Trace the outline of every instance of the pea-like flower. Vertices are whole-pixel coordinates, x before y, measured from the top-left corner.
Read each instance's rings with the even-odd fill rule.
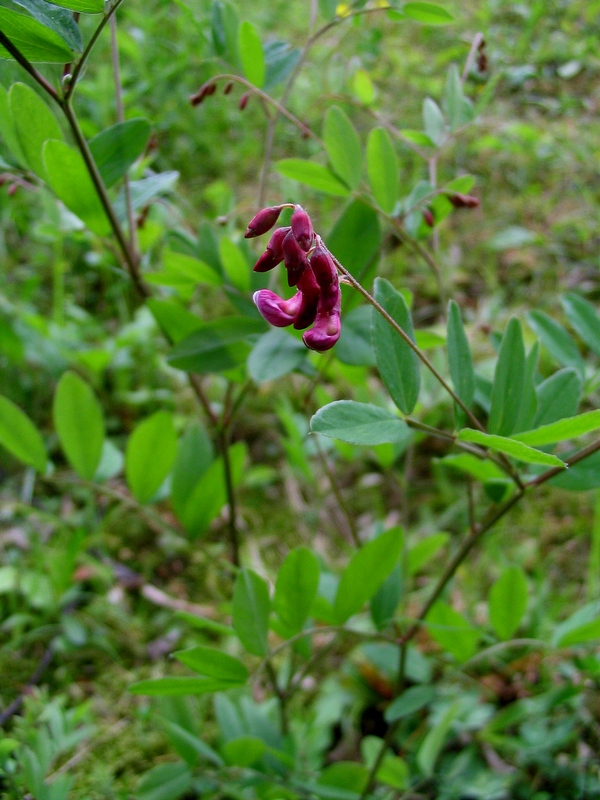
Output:
[[[287,271],[289,286],[297,286],[298,290],[292,298],[285,300],[270,290],[265,289],[255,292],[253,299],[261,315],[271,324],[277,327],[293,326],[298,330],[305,330],[303,341],[308,348],[321,352],[331,349],[338,340],[341,332],[341,296],[337,268],[333,257],[319,236],[315,234],[310,217],[301,206],[295,204],[290,226],[280,228],[274,231],[265,251],[256,262],[253,271],[262,272],[270,270],[283,261]],[[272,228],[286,204],[263,209],[252,219],[245,234],[247,239],[258,236]]]

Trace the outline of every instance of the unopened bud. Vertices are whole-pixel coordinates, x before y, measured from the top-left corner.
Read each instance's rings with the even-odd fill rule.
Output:
[[[302,294],[300,291],[287,301],[280,297],[275,293],[267,289],[263,289],[254,293],[253,300],[259,311],[265,320],[275,327],[285,327],[293,324],[295,318],[300,308],[302,300]]]
[[[459,208],[474,208],[479,206],[480,202],[478,198],[474,196],[456,193],[446,195],[454,207]]]
[[[234,86],[234,82],[232,81],[228,81],[225,85],[223,92],[226,95],[230,94]]]
[[[424,208],[422,214],[423,212],[423,217],[425,222],[429,227],[433,228],[435,224],[435,219],[433,214],[430,208]]]
[[[291,229],[290,227],[278,228],[274,233],[273,233],[265,251],[258,259],[254,267],[254,271],[259,272],[266,272],[273,268],[282,262],[284,257],[283,253],[282,242]]]
[[[214,83],[209,82],[205,82],[199,89],[195,94],[191,95],[189,99],[192,106],[196,106],[202,103],[206,97],[214,93],[215,89]]]
[[[264,208],[255,215],[249,223],[245,234],[245,238],[253,238],[261,235],[265,233],[273,227],[277,221],[284,206],[277,206]]]
[[[310,259],[311,266],[317,281],[320,287],[325,288],[338,283],[337,269],[333,260],[327,249],[323,246],[319,237],[317,237],[317,245],[314,250]]]
[[[305,269],[307,268],[308,262],[306,254],[297,241],[294,235],[293,229],[291,229],[283,240],[282,246],[284,258],[284,262],[288,272],[288,286],[296,286]]]
[[[312,270],[309,265],[302,274],[298,282],[298,287],[302,295],[302,299],[300,307],[294,321],[294,328],[297,330],[303,330],[315,321],[320,298],[320,290]]]
[[[250,98],[250,93],[246,91],[241,97],[238,104],[239,109],[243,111],[246,107]]]
[[[291,228],[296,240],[302,249],[307,253],[312,245],[314,236],[313,228],[310,216],[300,205],[296,205],[291,218]]]

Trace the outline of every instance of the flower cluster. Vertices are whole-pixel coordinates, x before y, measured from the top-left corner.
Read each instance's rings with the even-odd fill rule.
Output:
[[[277,327],[293,325],[296,330],[304,330],[303,341],[308,348],[321,352],[331,349],[339,338],[341,330],[340,321],[341,296],[337,270],[334,260],[320,237],[314,233],[310,217],[300,205],[295,205],[289,226],[280,228],[274,231],[265,251],[259,258],[254,267],[254,271],[265,272],[283,262],[287,270],[288,285],[298,290],[292,298],[285,300],[270,290],[265,289],[255,292],[253,299],[262,316],[271,324]],[[262,209],[249,223],[245,237],[254,238],[270,230],[276,223],[283,208],[291,207],[286,204]]]

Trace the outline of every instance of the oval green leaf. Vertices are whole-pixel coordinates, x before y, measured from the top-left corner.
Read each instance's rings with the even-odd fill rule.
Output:
[[[490,623],[499,637],[505,640],[510,639],[518,629],[526,610],[527,602],[527,582],[524,572],[520,567],[515,566],[506,568],[493,586],[489,594],[488,603]]]
[[[491,400],[491,408],[489,418],[489,429],[491,433],[507,436],[515,430],[522,408],[526,379],[526,360],[522,329],[518,318],[512,317],[503,336],[496,365]]]
[[[283,330],[275,328],[260,337],[249,356],[247,364],[249,376],[258,384],[280,378],[297,368],[306,360],[306,349],[302,342]]]
[[[293,635],[301,631],[310,611],[312,604],[317,593],[320,571],[319,561],[312,551],[305,547],[298,547],[289,552],[278,572],[273,603],[274,609],[289,635]]]
[[[177,453],[177,440],[172,415],[165,411],[158,411],[139,424],[128,439],[126,450],[125,471],[128,484],[133,494],[140,503],[147,503],[156,493],[172,468]]]
[[[531,446],[542,446],[579,437],[600,428],[600,410],[594,410],[574,417],[563,419],[553,423],[539,427],[539,428],[514,435],[515,439]]]
[[[403,413],[410,414],[416,404],[420,389],[420,380],[419,361],[416,354],[383,316],[373,309],[372,316],[372,338],[379,372],[394,402]],[[385,279],[377,278],[375,282],[375,298],[378,302],[413,341],[415,337],[410,312],[403,296]]]
[[[320,409],[311,419],[311,431],[320,434],[354,444],[363,445],[404,442],[410,434],[407,424],[390,411],[373,405],[346,400],[332,402]]]
[[[93,480],[101,459],[105,434],[104,420],[102,409],[92,389],[80,376],[73,372],[65,372],[59,381],[54,398],[53,413],[55,428],[63,450],[70,464],[84,480]]]
[[[454,18],[450,12],[443,7],[433,3],[427,2],[408,2],[403,5],[402,12],[408,17],[422,24],[431,25],[446,25],[454,22]]]
[[[384,581],[395,567],[402,549],[404,538],[402,528],[394,527],[366,544],[354,554],[341,576],[334,602],[334,615],[337,623],[342,624],[350,617],[359,611],[364,604],[374,596]]]
[[[252,570],[245,568],[238,573],[235,585],[232,606],[232,624],[236,634],[244,647],[248,652],[258,656],[265,656],[268,651],[268,630],[269,624],[270,602],[268,585],[264,579]]]
[[[344,197],[349,195],[349,190],[324,166],[307,160],[290,158],[278,161],[275,165],[276,170],[283,176],[297,181],[330,195]]]
[[[47,182],[60,200],[64,203],[66,207],[82,220],[90,230],[100,236],[105,236],[111,231],[110,225],[86,166],[80,153],[62,141],[56,140],[50,140],[45,143],[43,149],[43,160]]]
[[[150,123],[142,118],[135,118],[112,126],[102,131],[90,140],[89,146],[104,183],[107,188],[113,185],[128,172],[127,171],[143,152],[149,137],[151,129]]]
[[[250,21],[245,21],[240,24],[238,31],[238,50],[244,73],[247,79],[257,87],[262,89],[265,79],[265,59],[260,36],[255,26]]]
[[[32,467],[42,474],[46,471],[47,457],[44,442],[38,429],[26,414],[15,404],[6,397],[0,396],[0,444],[14,456],[24,463]]]
[[[504,453],[526,463],[540,464],[551,466],[567,467],[567,465],[556,456],[537,450],[511,438],[487,434],[481,431],[470,429],[463,429],[459,433],[457,438],[461,441],[465,441],[481,445],[494,451]]]
[[[196,672],[204,676],[230,682],[234,684],[244,684],[248,678],[249,674],[248,670],[240,660],[220,650],[204,646],[197,646],[189,649],[172,653],[175,658]]]
[[[398,199],[399,187],[399,170],[397,156],[389,135],[384,128],[375,128],[370,132],[367,143],[367,169],[369,181],[374,198],[381,210],[387,214],[392,214]]]
[[[338,106],[332,106],[325,117],[323,136],[329,160],[335,174],[351,189],[356,189],[361,182],[362,170],[362,156],[360,140],[358,135],[348,116]]]
[[[42,152],[45,141],[52,139],[62,140],[63,135],[57,120],[45,102],[40,98],[35,90],[22,83],[16,83],[11,87],[9,95],[10,108],[16,136],[19,142],[20,149],[29,168],[39,177],[46,180],[46,173]]]

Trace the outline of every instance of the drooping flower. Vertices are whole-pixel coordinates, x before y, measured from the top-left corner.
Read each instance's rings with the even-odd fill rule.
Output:
[[[334,259],[320,237],[314,233],[311,218],[302,207],[295,204],[290,227],[283,227],[274,231],[265,251],[256,262],[254,271],[265,272],[273,268],[283,261],[287,271],[289,286],[297,286],[298,290],[292,298],[285,300],[267,288],[256,292],[253,299],[261,315],[271,324],[277,327],[293,326],[298,330],[305,330],[302,341],[309,348],[323,353],[335,345],[341,335],[341,295],[337,268]],[[274,225],[284,205],[262,209],[251,221],[245,236],[250,239],[267,231]]]

